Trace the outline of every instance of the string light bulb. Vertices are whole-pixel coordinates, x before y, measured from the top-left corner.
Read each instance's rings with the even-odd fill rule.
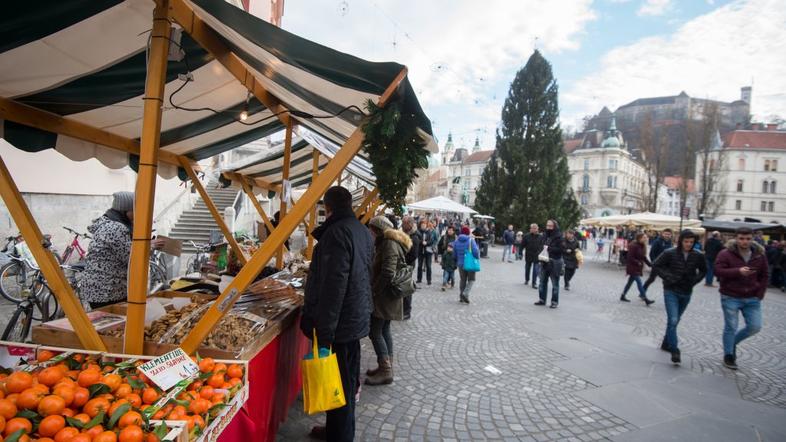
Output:
[[[246,121],[248,118],[248,113],[245,109],[240,113],[239,118],[242,121]]]
[[[249,115],[248,111],[249,107],[249,103],[251,96],[251,95],[250,91],[247,91],[247,94],[244,106],[244,108],[239,115],[240,122],[241,121],[245,121],[247,120]]]

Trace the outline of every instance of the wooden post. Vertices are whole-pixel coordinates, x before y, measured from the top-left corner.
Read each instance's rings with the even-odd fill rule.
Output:
[[[78,298],[69,284],[61,268],[50,251],[43,247],[43,236],[27,206],[1,156],[0,159],[0,194],[10,214],[32,253],[50,288],[56,297],[84,348],[90,350],[106,351],[106,347],[88,318]]]
[[[221,319],[232,307],[237,299],[256,278],[266,264],[273,256],[280,245],[284,243],[295,228],[317,202],[335,179],[347,166],[362,147],[364,136],[362,127],[358,127],[352,134],[293,207],[286,217],[281,218],[280,223],[267,239],[216,300],[182,342],[181,347],[189,354],[193,353],[204,339]],[[402,80],[406,77],[407,70],[405,67],[388,87],[379,100],[378,106],[383,107],[397,89]]]
[[[371,202],[377,197],[378,193],[378,188],[374,187],[364,198],[359,206],[355,209],[355,213],[356,217],[359,217],[365,213],[365,211]]]
[[[307,231],[307,244],[306,255],[307,259],[311,260],[313,255],[314,243],[314,239],[311,232],[316,228],[317,216],[317,204],[315,203],[312,207],[309,214],[309,221],[310,225]],[[319,163],[320,153],[318,149],[313,149],[312,154],[312,183],[315,181],[319,173]]]
[[[292,139],[292,123],[290,119],[286,126],[284,152],[282,174],[282,189],[280,195],[280,200],[279,223],[283,220],[287,213],[288,199],[291,195],[291,187],[288,183],[289,177],[291,157]],[[282,243],[277,252],[276,257],[276,266],[279,270],[283,268],[284,260],[284,244]]]
[[[236,174],[238,180],[244,192],[251,201],[253,205],[259,214],[268,230],[271,232],[276,228],[272,224],[269,218],[261,205],[254,194],[251,186],[240,174]],[[284,248],[285,252],[287,250],[285,246]]]
[[[228,227],[225,222],[222,215],[217,208],[199,180],[196,174],[184,160],[182,166],[186,171],[193,185],[200,195],[212,216],[216,222],[226,239],[229,245],[235,252],[241,264],[245,265],[247,259],[235,239],[233,234]]]
[[[361,223],[364,224],[368,223],[373,216],[375,216],[375,213],[377,209],[380,205],[381,204],[381,200],[377,198],[375,198],[375,199],[368,208],[368,209],[364,215],[361,219]]]
[[[162,112],[171,26],[168,17],[168,0],[159,0],[155,5],[147,70],[143,114],[143,123],[140,144],[140,158],[135,193],[134,217],[131,253],[128,280],[128,302],[124,352],[128,354],[143,354],[144,334],[144,324],[148,289],[150,242],[157,172]]]

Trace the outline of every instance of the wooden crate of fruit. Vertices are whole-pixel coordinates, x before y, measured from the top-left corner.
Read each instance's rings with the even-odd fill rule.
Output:
[[[163,392],[136,369],[148,358],[39,346],[33,347],[0,341],[0,355],[21,347],[27,358],[6,358],[17,365],[5,368],[0,377],[0,432],[6,441],[27,441],[36,439],[40,441],[69,440],[76,442],[195,441],[214,440],[210,435],[219,434],[247,398],[247,364],[234,361],[217,361],[210,358],[199,359],[199,375],[178,392]],[[173,400],[162,400],[168,393],[176,394]],[[172,426],[169,421],[181,422]]]

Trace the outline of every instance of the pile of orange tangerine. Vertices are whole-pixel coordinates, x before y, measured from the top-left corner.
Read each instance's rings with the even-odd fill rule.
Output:
[[[200,369],[200,376],[175,398],[162,406],[158,402],[165,394],[134,367],[144,361],[138,361],[130,367],[120,368],[115,364],[92,359],[84,354],[74,354],[62,361],[29,371],[16,371],[0,374],[0,442],[158,442],[164,433],[165,427],[153,428],[148,419],[186,421],[190,436],[195,437],[204,429],[210,418],[215,417],[236,392],[242,387],[244,370],[242,365],[218,363],[211,358],[195,359]],[[46,363],[56,355],[51,351],[39,350],[36,364]]]

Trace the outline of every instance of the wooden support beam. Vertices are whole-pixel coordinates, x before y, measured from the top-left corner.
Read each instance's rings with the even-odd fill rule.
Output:
[[[200,18],[196,15],[191,7],[183,0],[170,0],[170,15],[200,46],[206,50],[231,74],[257,98],[267,109],[276,114],[282,123],[287,124],[290,119],[290,115],[279,99],[274,96],[261,85],[238,56],[233,53],[223,42],[221,37]]]
[[[0,158],[0,195],[21,234],[24,238],[45,278],[49,287],[56,297],[65,314],[84,348],[89,350],[106,351],[106,347],[88,318],[78,298],[69,284],[61,268],[50,251],[43,247],[43,236],[1,156]]]
[[[67,136],[131,154],[140,155],[140,141],[120,136],[92,126],[20,103],[7,98],[0,97],[0,119],[11,121],[35,128]],[[168,164],[180,166],[179,155],[167,151],[159,150],[158,159]]]
[[[286,126],[285,136],[284,151],[282,173],[282,190],[280,194],[279,224],[286,215],[292,189],[288,182],[290,173],[292,142],[292,131],[293,129],[291,119]],[[276,267],[282,270],[284,263],[284,245],[282,244],[276,254]]]
[[[365,211],[371,202],[377,197],[378,193],[378,188],[375,188],[370,191],[366,195],[359,206],[355,209],[355,213],[356,217],[359,217],[366,212]]]
[[[309,212],[309,216],[310,226],[306,229],[307,239],[306,257],[308,260],[312,260],[314,245],[314,239],[311,232],[316,228],[317,216],[317,204],[315,203]],[[311,182],[313,183],[316,179],[319,173],[320,150],[313,149],[312,154],[312,177]]]
[[[244,265],[247,261],[247,259],[239,245],[235,239],[233,233],[226,224],[223,218],[223,216],[215,205],[207,192],[202,185],[193,169],[192,169],[185,164],[183,166],[194,186],[204,202],[216,223],[219,227],[232,250],[234,251],[240,263]]]
[[[237,299],[256,278],[268,261],[272,258],[279,246],[284,243],[295,228],[317,202],[342,170],[346,168],[353,158],[361,149],[364,137],[362,127],[358,127],[312,183],[308,189],[299,199],[287,216],[281,219],[277,227],[211,306],[183,341],[181,347],[189,354],[193,353],[221,319],[232,307]],[[406,77],[407,70],[405,67],[388,87],[379,100],[378,106],[383,107],[397,89],[402,80]]]
[[[275,228],[272,224],[269,218],[261,205],[257,199],[250,184],[239,174],[233,174],[239,182],[243,190],[247,197],[251,200],[252,204],[255,208],[262,219],[269,232],[272,232]],[[284,250],[287,251],[286,247],[284,245]]]
[[[381,203],[381,199],[375,198],[364,215],[360,220],[362,224],[366,224],[370,221],[372,217],[374,217],[377,209]]]
[[[124,353],[143,355],[146,303],[148,292],[150,245],[158,162],[162,112],[171,26],[167,18],[167,0],[163,0],[155,5],[145,89],[142,132],[140,142],[140,156],[135,193],[134,218],[128,280],[128,301]]]

